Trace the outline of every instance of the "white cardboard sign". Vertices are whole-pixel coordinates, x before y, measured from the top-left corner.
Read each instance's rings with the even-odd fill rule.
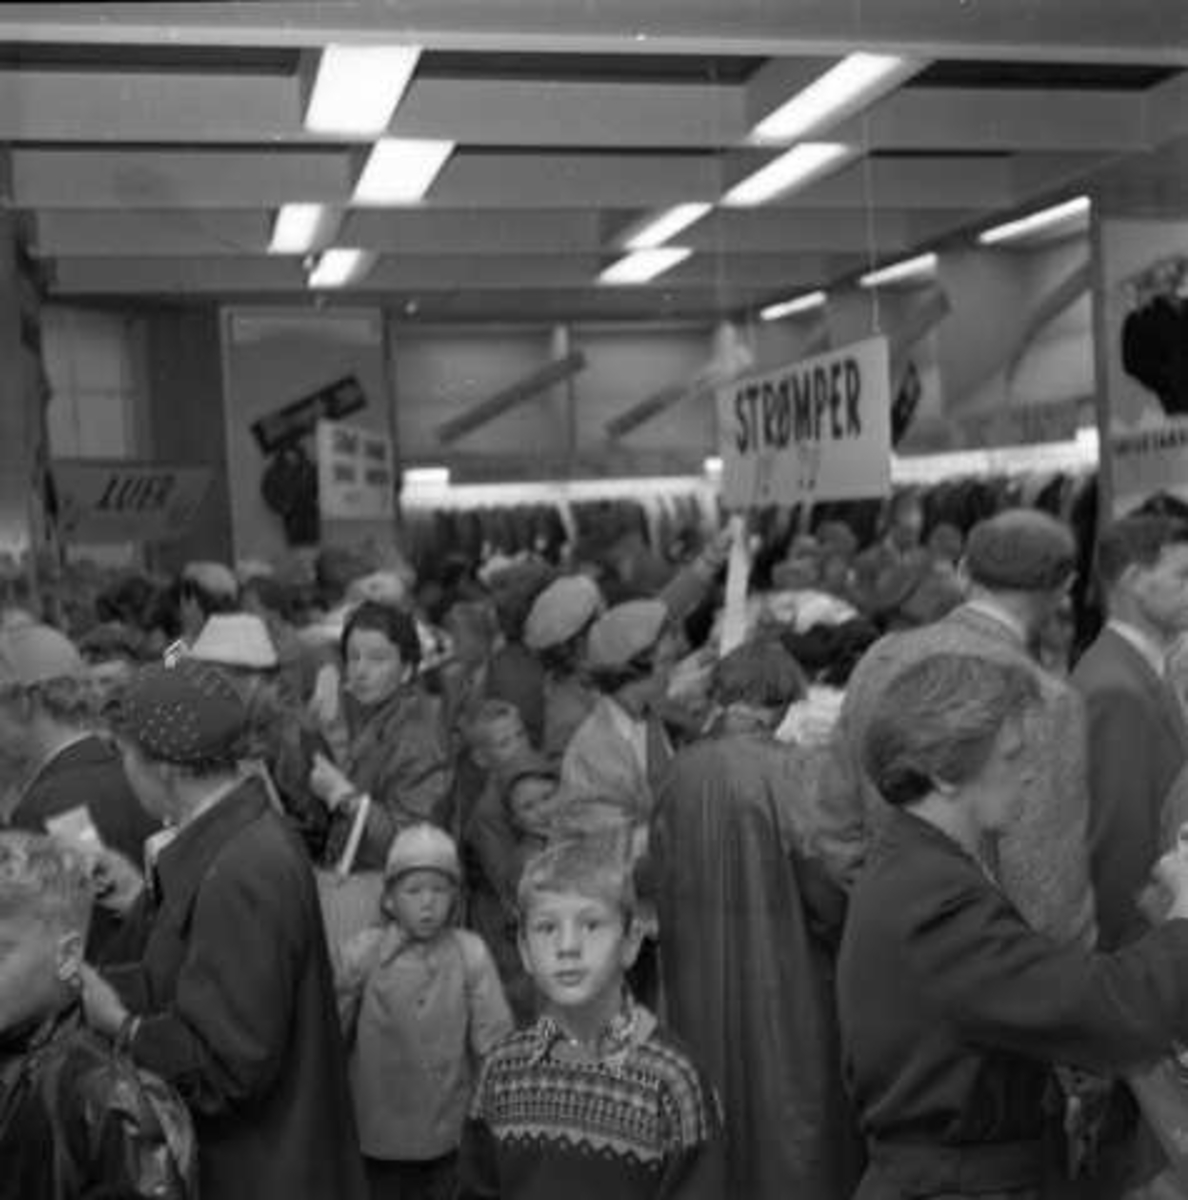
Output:
[[[876,337],[757,376],[749,377],[719,389],[718,402],[720,450],[723,461],[723,501],[727,508],[735,509],[881,496],[890,491],[890,372],[888,343],[884,337]]]

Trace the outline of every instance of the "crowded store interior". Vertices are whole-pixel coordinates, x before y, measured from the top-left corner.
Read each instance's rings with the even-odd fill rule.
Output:
[[[1188,1200],[1188,2],[1174,0],[151,0],[0,4],[0,1200]]]

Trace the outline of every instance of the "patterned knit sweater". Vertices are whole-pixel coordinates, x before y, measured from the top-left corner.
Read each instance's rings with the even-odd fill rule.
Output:
[[[494,1049],[483,1066],[461,1152],[461,1196],[466,1200],[498,1197],[502,1200],[670,1200],[720,1200],[723,1194],[720,1111],[711,1087],[674,1038],[657,1028],[653,1015],[638,1007],[634,1034],[615,1051],[595,1060],[570,1054],[559,1026],[547,1018],[509,1036]]]

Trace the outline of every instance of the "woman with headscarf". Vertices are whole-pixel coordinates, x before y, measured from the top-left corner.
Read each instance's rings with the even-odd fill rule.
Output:
[[[422,648],[414,619],[400,610],[381,603],[365,602],[347,617],[341,644],[345,667],[343,705],[350,737],[342,767],[319,756],[310,779],[314,790],[333,812],[327,858],[336,860],[345,849],[362,807],[367,806],[353,867],[359,870],[382,870],[391,843],[399,830],[424,821],[445,822],[453,783],[448,740],[439,707],[417,681]]]
[[[805,692],[805,677],[777,640],[764,638],[745,645],[719,663],[714,689],[721,712],[718,734],[679,752],[662,786],[652,822],[650,867],[659,920],[662,975],[669,1022],[702,1062],[721,1093],[726,1114],[730,1194],[754,1200],[833,1200],[854,1183],[855,1150],[842,1098],[827,943],[840,925],[843,902],[809,858],[808,770],[802,755],[773,741],[773,731],[788,705]]]

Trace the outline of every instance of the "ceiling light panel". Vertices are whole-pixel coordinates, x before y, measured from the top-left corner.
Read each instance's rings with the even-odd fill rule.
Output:
[[[799,314],[822,307],[827,302],[827,296],[824,291],[818,290],[795,297],[791,299],[766,306],[760,311],[760,317],[765,321],[773,321]]]
[[[604,270],[599,277],[599,283],[606,285],[635,285],[644,284],[678,265],[691,255],[691,249],[679,247],[661,247],[636,251],[620,259]]]
[[[386,131],[414,73],[421,51],[417,46],[360,46],[331,44],[322,51],[305,118],[305,128],[313,133],[372,139]]]
[[[688,202],[676,205],[650,219],[627,239],[625,247],[631,251],[656,248],[707,215],[713,207],[710,203]]]
[[[731,207],[755,207],[769,202],[798,188],[804,187],[853,160],[858,154],[857,148],[842,143],[824,142],[806,142],[797,145],[733,186],[723,197],[722,204]]]
[[[1081,196],[986,230],[978,236],[978,242],[984,245],[992,245],[1020,240],[1039,233],[1049,232],[1063,225],[1081,221],[1090,212],[1091,202],[1088,196]]]
[[[359,282],[370,270],[376,259],[376,254],[365,250],[353,248],[332,248],[322,253],[309,276],[308,283],[311,288],[334,288],[347,286]]]
[[[272,254],[305,254],[312,251],[329,238],[332,219],[330,210],[327,205],[304,203],[289,203],[279,209],[274,222],[272,237],[268,250]]]
[[[353,198],[354,203],[363,206],[391,206],[417,203],[423,199],[452,153],[455,144],[450,141],[427,139],[385,138],[376,142],[360,175]]]
[[[917,61],[898,57],[860,52],[849,55],[803,89],[757,124],[752,131],[752,141],[786,144],[819,133],[860,111],[916,73],[920,65]]]
[[[937,254],[929,252],[865,274],[858,281],[863,288],[872,288],[900,282],[907,282],[928,277],[936,273],[938,262]]]

